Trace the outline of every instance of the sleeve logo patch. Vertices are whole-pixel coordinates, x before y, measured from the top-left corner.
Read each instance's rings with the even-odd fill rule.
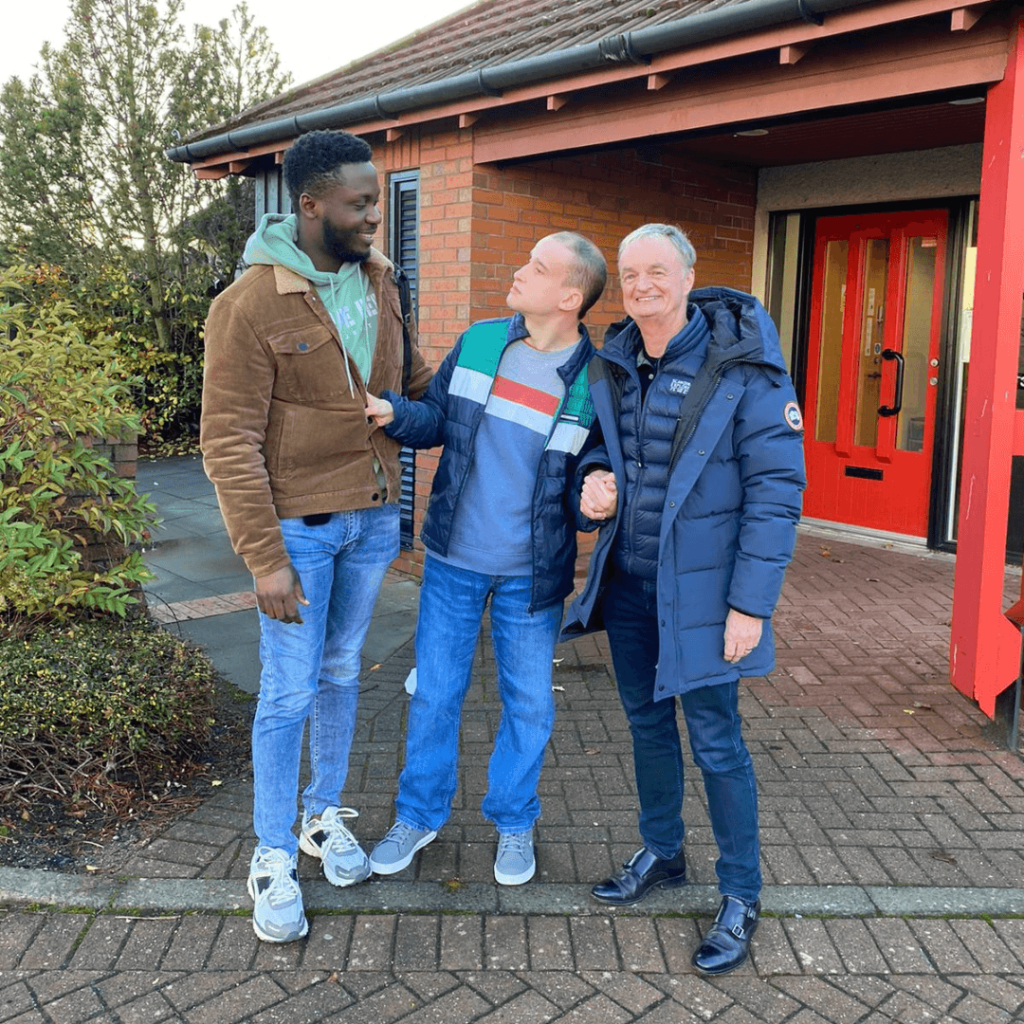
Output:
[[[800,409],[798,405],[795,401],[791,401],[785,406],[784,413],[784,417],[787,424],[795,431],[799,431],[803,429],[803,421]]]

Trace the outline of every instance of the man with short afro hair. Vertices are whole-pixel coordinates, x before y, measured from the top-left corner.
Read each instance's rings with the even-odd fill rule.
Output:
[[[349,133],[320,131],[301,136],[285,155],[284,174],[294,213],[265,215],[243,253],[249,270],[213,302],[208,318],[201,437],[205,468],[213,483],[232,544],[253,574],[261,627],[261,690],[252,733],[255,850],[248,879],[256,936],[267,942],[301,939],[308,931],[297,874],[298,848],[321,861],[326,878],[337,887],[358,883],[370,874],[367,856],[344,822],[357,813],[340,805],[356,718],[361,651],[384,573],[399,551],[400,447],[365,418],[366,393],[400,388],[403,378],[403,328],[393,264],[372,245],[380,222],[380,185],[369,145]],[[431,374],[417,347],[412,324],[408,393],[416,397],[425,390]],[[301,746],[308,721],[311,777],[303,793],[300,838],[294,834]]]
[[[321,197],[344,179],[343,168],[347,165],[372,163],[372,149],[364,140],[347,132],[331,131],[313,131],[300,136],[286,153],[283,168],[285,183],[294,209],[298,209],[301,195],[307,193],[315,197]]]

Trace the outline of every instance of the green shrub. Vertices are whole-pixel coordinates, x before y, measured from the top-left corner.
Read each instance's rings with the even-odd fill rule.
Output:
[[[77,308],[63,297],[59,273],[45,269],[0,268],[0,626],[22,630],[43,619],[60,620],[82,610],[124,615],[136,599],[131,595],[149,575],[138,553],[128,550],[141,541],[155,521],[154,508],[136,493],[133,482],[118,477],[109,462],[90,447],[89,438],[125,438],[136,433],[140,423],[131,401],[131,381],[119,366],[112,338],[101,332],[84,333]],[[83,565],[82,548],[99,547],[105,557]]]
[[[20,795],[26,801],[44,791],[62,800],[108,806],[124,801],[125,795],[170,778],[172,766],[188,761],[201,750],[213,723],[214,671],[206,658],[179,639],[143,621],[124,622],[108,619],[50,626],[27,637],[0,638],[0,803]]]
[[[202,290],[198,270],[189,276],[196,278],[196,287],[176,278],[167,287],[164,298],[169,315],[169,348],[160,347],[147,309],[149,300],[146,278],[121,266],[107,265],[99,268],[87,278],[73,283],[62,278],[67,298],[74,303],[87,333],[101,334],[111,340],[120,367],[133,381],[133,396],[140,413],[141,431],[152,445],[198,435],[203,369],[203,325],[211,300]]]

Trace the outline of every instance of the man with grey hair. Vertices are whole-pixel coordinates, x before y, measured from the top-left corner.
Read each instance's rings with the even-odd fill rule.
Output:
[[[794,545],[804,483],[801,416],[772,322],[756,298],[727,288],[693,290],[695,251],[683,231],[671,225],[646,224],[627,236],[619,247],[619,271],[627,319],[611,327],[590,369],[591,392],[604,442],[584,457],[577,475],[582,485],[581,511],[601,528],[585,588],[569,610],[562,638],[604,628],[608,633],[618,689],[631,727],[643,846],[618,872],[592,888],[594,899],[613,906],[636,903],[652,889],[684,886],[683,762],[676,713],[677,697],[684,713],[691,750],[704,779],[712,827],[720,854],[715,866],[722,900],[718,915],[692,958],[697,971],[711,976],[726,973],[745,961],[759,916],[761,883],[756,785],[752,762],[741,733],[737,686],[741,676],[763,675],[775,666],[770,621]]]

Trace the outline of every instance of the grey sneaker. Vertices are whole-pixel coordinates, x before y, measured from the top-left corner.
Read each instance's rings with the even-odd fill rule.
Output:
[[[370,855],[369,861],[372,872],[382,875],[389,875],[399,872],[410,864],[416,852],[431,842],[437,835],[436,831],[420,830],[397,820],[386,835],[374,848]]]
[[[260,846],[255,850],[251,862],[247,885],[249,895],[254,900],[253,927],[258,938],[264,941],[278,943],[294,941],[307,935],[308,927],[297,877],[297,856],[278,848]]]
[[[494,867],[494,875],[497,882],[503,885],[517,885],[527,883],[535,875],[536,865],[533,844],[533,829],[525,832],[509,834],[499,834],[499,842]]]
[[[358,817],[358,812],[351,808],[343,807],[328,807],[318,817],[311,819],[304,813],[299,847],[307,854],[320,860],[327,880],[335,886],[343,887],[355,884],[369,877],[371,872],[367,856],[342,819]]]

